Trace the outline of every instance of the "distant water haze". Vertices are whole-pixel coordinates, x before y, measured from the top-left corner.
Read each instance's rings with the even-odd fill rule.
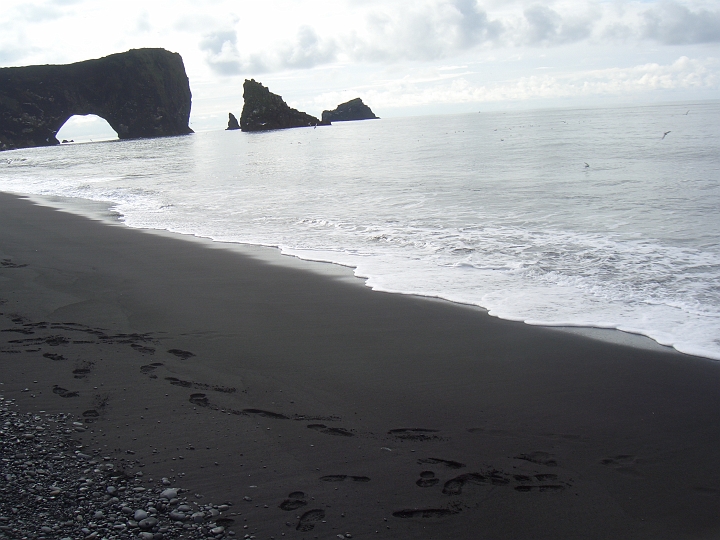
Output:
[[[720,101],[611,109],[567,109],[404,118],[342,123],[328,127],[257,133],[215,131],[182,137],[20,150],[1,154],[0,189],[8,192],[108,201],[130,227],[168,230],[228,242],[276,246],[289,255],[350,266],[376,290],[432,296],[483,307],[496,316],[541,325],[616,328],[645,335],[687,353],[720,360]]]

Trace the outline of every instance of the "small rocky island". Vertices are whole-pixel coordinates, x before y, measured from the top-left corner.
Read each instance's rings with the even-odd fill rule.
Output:
[[[308,114],[289,107],[280,96],[272,93],[260,83],[251,78],[250,80],[245,80],[243,87],[244,104],[240,120],[240,128],[246,132],[271,130],[322,125],[330,125],[328,121],[320,120]]]
[[[58,145],[56,134],[71,116],[93,114],[105,119],[121,139],[144,138],[179,135],[192,133],[189,124],[191,105],[191,91],[181,55],[163,49],[149,48],[132,50],[102,58],[65,65],[43,65],[22,67],[0,68],[0,150],[29,147]]]
[[[364,120],[369,119],[379,119],[365,103],[360,98],[356,98],[347,102],[341,104],[331,111],[326,110],[322,112],[322,120],[328,122]]]
[[[225,130],[239,130],[240,126],[236,117],[231,113],[229,113],[228,126]]]

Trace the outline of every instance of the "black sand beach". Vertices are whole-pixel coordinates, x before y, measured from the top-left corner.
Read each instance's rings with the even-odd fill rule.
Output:
[[[632,348],[494,318],[477,309],[418,297],[378,293],[344,280],[268,262],[211,244],[112,226],[37,205],[15,196],[0,194],[0,391],[22,411],[65,412],[92,421],[74,435],[86,452],[114,458],[117,465],[153,478],[167,477],[199,504],[231,502],[236,538],[334,538],[349,532],[353,538],[434,539],[720,539],[720,363],[676,353]]]

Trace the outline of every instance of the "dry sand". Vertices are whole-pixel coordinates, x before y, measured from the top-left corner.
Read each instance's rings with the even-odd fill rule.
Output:
[[[720,537],[720,363],[671,352],[628,347],[493,318],[478,309],[416,297],[378,293],[343,279],[267,262],[211,244],[133,230],[42,207],[15,196],[0,193],[0,391],[25,411],[69,412],[89,420],[88,431],[76,434],[79,444],[156,478],[169,477],[199,502],[233,503],[236,536],[252,534],[257,538],[333,538],[349,532],[353,538],[472,539],[691,539]]]

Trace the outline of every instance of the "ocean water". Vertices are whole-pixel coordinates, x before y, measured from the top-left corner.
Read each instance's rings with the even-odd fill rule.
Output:
[[[279,247],[285,254],[349,266],[375,290],[437,297],[486,308],[491,315],[538,325],[614,328],[646,336],[685,353],[720,359],[720,101],[627,108],[547,110],[390,119],[336,124],[332,126],[251,134],[220,131],[175,138],[68,145],[0,153],[0,191],[107,201],[129,227],[161,229],[231,242]]]

